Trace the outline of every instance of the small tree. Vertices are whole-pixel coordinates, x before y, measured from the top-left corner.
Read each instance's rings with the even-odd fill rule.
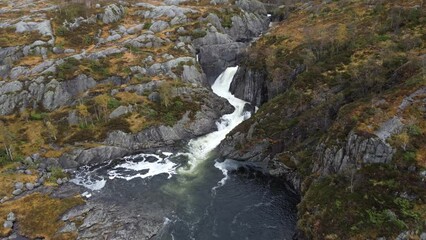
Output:
[[[395,136],[395,142],[398,146],[402,148],[402,150],[406,151],[407,147],[407,146],[409,143],[410,139],[409,135],[405,132],[402,133]]]
[[[2,140],[4,149],[5,149],[7,156],[9,159],[9,160],[13,161],[13,145],[12,147],[13,139],[13,135],[7,128],[5,124],[1,121],[0,122],[0,140]]]
[[[20,112],[21,119],[22,117],[27,123],[28,121],[30,116],[30,112],[25,108]]]
[[[348,35],[348,30],[346,24],[339,24],[339,25],[337,28],[336,39],[337,45],[337,49],[338,51],[345,45],[349,38]]]
[[[166,107],[167,107],[170,105],[172,96],[172,87],[170,83],[168,82],[164,82],[159,88],[159,92],[161,99],[162,104]]]
[[[95,104],[98,117],[98,119],[103,118],[106,120],[107,110],[108,112],[108,103],[110,99],[109,95],[103,94],[102,95],[96,96],[94,99]]]
[[[89,124],[87,123],[87,119],[90,115],[89,111],[88,110],[87,106],[81,103],[76,107],[77,109],[77,111],[79,115],[83,118],[85,125]]]
[[[44,124],[46,124],[47,129],[49,132],[49,133],[54,140],[56,141],[57,139],[58,130],[56,128],[50,121],[48,121]]]

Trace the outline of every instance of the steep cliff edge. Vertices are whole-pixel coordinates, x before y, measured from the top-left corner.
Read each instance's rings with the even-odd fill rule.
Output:
[[[343,1],[286,5],[290,13],[287,19],[277,25],[250,48],[232,86],[232,91],[238,96],[260,107],[256,115],[235,129],[220,146],[220,152],[226,157],[265,164],[271,174],[287,178],[302,195],[302,201],[299,206],[298,239],[394,238],[398,236],[402,239],[422,235],[426,228],[424,221],[426,211],[425,172],[426,162],[425,121],[426,111],[425,52],[424,48],[425,24],[424,6],[421,1],[405,2],[395,0],[384,2]]]

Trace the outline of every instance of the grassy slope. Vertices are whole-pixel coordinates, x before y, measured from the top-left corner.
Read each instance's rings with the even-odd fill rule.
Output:
[[[403,98],[426,85],[424,56],[425,28],[424,5],[421,9],[421,1],[376,1],[342,0],[326,4],[314,1],[313,7],[307,10],[295,10],[289,17],[256,43],[251,52],[247,64],[253,68],[267,69],[269,84],[285,84],[288,88],[260,108],[256,116],[235,130],[243,131],[257,121],[254,138],[241,146],[241,150],[250,149],[251,144],[268,139],[273,148],[286,150],[278,155],[288,166],[293,166],[305,180],[303,187],[304,198],[299,207],[299,228],[311,239],[362,239],[383,236],[395,236],[407,228],[418,234],[420,230],[425,229],[426,197],[425,187],[419,176],[418,170],[426,167],[426,127],[421,103],[416,103],[401,113],[407,128],[400,134],[391,138],[389,142],[397,151],[392,163],[386,166],[380,165],[369,166],[355,173],[353,188],[349,177],[334,175],[318,179],[311,171],[315,161],[315,148],[320,142],[333,146],[345,140],[351,129],[362,135],[370,135],[385,121],[394,117]],[[306,70],[294,79],[288,78],[295,67],[305,64]],[[410,166],[416,166],[416,171],[408,171]],[[413,197],[407,199],[406,194]]]
[[[170,38],[171,42],[164,42],[164,46],[153,48],[137,48],[125,45],[124,41],[137,36],[148,30],[153,20],[144,18],[138,15],[138,11],[147,9],[132,6],[126,7],[124,17],[117,22],[109,24],[105,24],[100,20],[90,24],[84,24],[80,27],[72,31],[68,31],[61,25],[65,20],[69,21],[80,16],[86,17],[102,12],[102,8],[87,9],[84,4],[71,3],[61,6],[59,10],[47,12],[48,17],[52,19],[52,25],[56,39],[54,44],[59,48],[72,48],[79,52],[84,48],[87,54],[111,47],[127,47],[129,51],[119,54],[114,54],[98,60],[77,60],[67,57],[74,54],[56,54],[48,53],[48,58],[65,58],[65,62],[58,66],[57,73],[48,75],[52,75],[59,81],[64,81],[72,79],[80,74],[85,74],[99,81],[112,76],[129,77],[130,81],[126,85],[117,86],[110,84],[100,84],[80,96],[79,105],[59,108],[51,112],[38,108],[38,110],[29,109],[9,116],[0,116],[10,138],[13,142],[14,155],[27,156],[37,152],[42,152],[42,156],[49,157],[58,157],[64,152],[68,151],[76,145],[83,147],[91,147],[104,140],[108,132],[115,130],[119,130],[130,133],[135,133],[156,125],[173,125],[189,110],[192,115],[199,109],[204,97],[193,94],[192,101],[178,97],[168,100],[168,104],[153,102],[148,99],[149,91],[141,96],[135,93],[125,91],[126,86],[162,80],[169,83],[158,91],[164,100],[170,93],[170,89],[174,87],[191,87],[191,84],[184,83],[178,79],[174,80],[167,76],[149,76],[131,72],[129,67],[136,66],[146,67],[143,59],[149,56],[153,57],[154,62],[165,62],[163,55],[167,53],[177,57],[192,57],[192,53],[187,53],[175,48],[175,42],[181,36],[190,36],[194,39],[206,35],[204,23],[199,22],[199,18],[211,12],[215,12],[219,17],[224,18],[223,25],[230,25],[226,21],[233,15],[241,14],[235,6],[228,6],[224,11],[220,5],[211,5],[208,1],[190,2],[183,5],[196,9],[197,13],[188,14],[188,23],[175,25],[155,35],[164,40]],[[145,24],[145,28],[136,34],[125,36],[116,42],[109,43],[95,48],[94,36],[101,30],[101,37],[106,38],[110,30],[116,30],[119,25],[130,27],[138,24]],[[15,33],[13,29],[4,29],[1,35],[4,39],[0,39],[0,47],[12,45],[21,45],[29,43],[41,37],[32,32],[25,35]],[[43,62],[41,57],[31,55],[15,61],[14,66],[23,66],[31,68]],[[136,111],[112,120],[107,117],[116,107],[132,105]],[[75,125],[69,125],[67,120],[69,113],[75,111],[80,122]],[[183,64],[172,70],[179,76],[183,73]],[[186,35],[177,33],[179,27],[184,27],[187,31]],[[120,92],[112,97],[111,93],[113,89]],[[155,5],[163,4],[161,1],[150,1]],[[0,145],[5,141],[0,133]],[[161,20],[171,21],[164,16]],[[17,17],[8,15],[3,18]],[[12,43],[11,39],[17,40]],[[188,65],[193,63],[184,63]]]

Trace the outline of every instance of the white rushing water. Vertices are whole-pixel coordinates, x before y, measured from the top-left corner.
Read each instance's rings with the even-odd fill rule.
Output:
[[[229,67],[218,77],[212,86],[212,89],[215,94],[228,100],[228,101],[235,109],[233,113],[222,116],[220,120],[216,123],[218,130],[196,139],[189,142],[189,151],[192,156],[190,164],[192,165],[196,165],[197,161],[201,161],[205,160],[209,153],[219,145],[229,132],[242,122],[250,117],[250,112],[244,112],[244,107],[247,102],[237,98],[229,91],[232,81],[238,69],[238,65],[237,67]]]
[[[210,133],[206,135],[190,141],[188,145],[189,153],[175,153],[164,152],[157,154],[147,154],[143,153],[136,155],[123,158],[123,162],[107,170],[107,179],[98,175],[96,173],[100,168],[89,171],[88,168],[83,171],[79,172],[73,182],[92,190],[99,190],[104,187],[108,179],[111,180],[118,178],[129,181],[135,178],[149,178],[163,174],[167,174],[169,179],[175,174],[177,174],[177,170],[180,166],[169,159],[181,155],[188,155],[190,168],[182,171],[186,173],[191,172],[195,169],[197,165],[207,159],[210,152],[217,147],[230,131],[242,122],[250,117],[250,112],[244,112],[244,106],[248,103],[235,97],[229,90],[234,77],[239,66],[227,68],[216,80],[212,86],[212,89],[215,94],[226,99],[236,109],[231,114],[227,114],[221,117],[217,124],[217,131]],[[217,187],[223,186],[227,178],[227,170],[224,168],[229,164],[215,164],[215,167],[222,171],[225,177],[219,182]]]
[[[168,157],[172,155],[168,153],[162,153],[167,157],[163,158],[158,155],[154,154],[140,154],[133,156],[125,157],[126,162],[118,165],[108,172],[109,179],[121,178],[129,181],[135,178],[143,178],[141,179],[152,177],[161,174],[168,174],[169,180],[173,174],[176,174],[176,169],[178,165],[170,161]],[[127,171],[131,170],[131,172]]]

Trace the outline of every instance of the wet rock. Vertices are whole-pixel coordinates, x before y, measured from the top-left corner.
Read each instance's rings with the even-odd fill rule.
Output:
[[[185,113],[181,120],[179,120],[174,126],[163,126],[163,125],[146,129],[136,134],[129,134],[119,131],[114,131],[109,133],[105,143],[111,145],[129,148],[134,150],[139,149],[157,147],[170,145],[182,140],[188,140],[197,136],[200,136],[217,129],[216,122],[223,114],[231,113],[233,109],[225,99],[218,97],[209,91],[197,92],[205,97],[200,110],[196,112],[194,117],[190,118],[189,116],[190,112]],[[180,96],[184,96],[185,89],[180,89],[178,94]],[[198,94],[193,92],[193,89],[190,94]],[[172,91],[177,93],[178,91]]]
[[[267,74],[264,70],[252,69],[245,67],[247,66],[243,66],[238,69],[233,81],[230,86],[230,90],[236,97],[251,103],[252,105],[256,106],[260,106],[268,100]]]

